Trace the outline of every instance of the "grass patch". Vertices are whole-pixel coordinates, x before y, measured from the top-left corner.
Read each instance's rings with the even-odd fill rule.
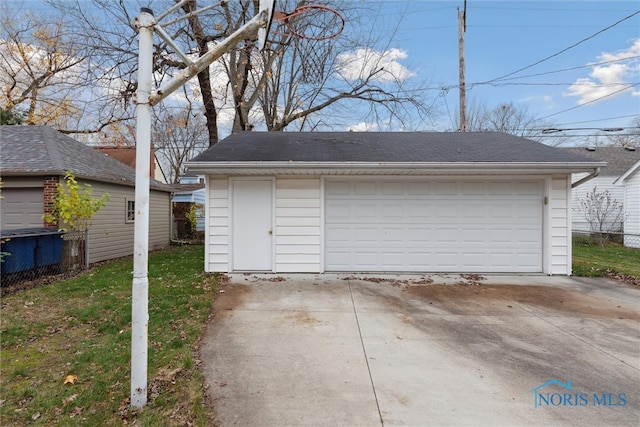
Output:
[[[596,240],[583,236],[573,238],[573,271],[574,275],[596,277],[609,276],[611,272],[633,277],[640,277],[640,249],[625,247],[619,244],[611,243],[605,244],[603,248]]]
[[[2,298],[0,325],[1,380],[0,385],[0,426],[39,425],[120,425],[124,423],[140,425],[207,425],[207,413],[204,403],[203,380],[198,369],[196,348],[203,331],[217,284],[217,276],[202,272],[203,245],[174,247],[152,253],[149,259],[149,327],[148,406],[134,413],[129,410],[130,378],[131,302],[132,258],[120,259],[96,267],[79,276],[41,287],[18,292]],[[65,383],[65,378],[70,375],[76,378],[74,383]]]

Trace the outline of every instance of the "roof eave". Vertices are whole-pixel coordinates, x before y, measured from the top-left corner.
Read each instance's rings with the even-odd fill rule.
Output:
[[[110,184],[121,185],[129,187],[135,187],[135,182],[128,179],[119,179],[81,173],[74,173],[75,178],[78,179]],[[66,172],[64,171],[48,170],[33,171],[15,170],[0,170],[0,176],[8,176],[6,177],[15,176],[21,177],[30,176],[58,176],[63,177]],[[171,193],[173,192],[173,188],[168,184],[161,184],[150,183],[150,189]]]
[[[536,174],[587,172],[600,167],[606,167],[606,162],[442,162],[438,163],[432,162],[310,162],[278,161],[274,162],[266,161],[217,161],[215,162],[188,162],[187,166],[190,171],[197,173],[220,175],[244,175],[271,174],[276,173],[306,175],[337,174],[357,173],[382,174],[439,174],[459,174],[463,175],[478,174]]]
[[[640,160],[638,160],[619,177],[614,181],[614,185],[618,185],[619,186],[623,185],[625,180],[632,174],[637,170],[640,169]]]

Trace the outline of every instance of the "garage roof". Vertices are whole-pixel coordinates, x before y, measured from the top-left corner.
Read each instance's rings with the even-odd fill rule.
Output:
[[[0,142],[2,157],[0,165],[0,172],[4,175],[22,176],[27,175],[42,175],[49,174],[62,176],[67,171],[72,171],[76,177],[98,181],[118,183],[133,186],[135,182],[135,169],[80,142],[47,126],[13,125],[9,126],[0,126]],[[154,179],[151,179],[151,187],[158,190],[171,191],[169,187]]]
[[[619,176],[626,172],[635,163],[640,160],[640,148],[630,147],[573,147],[569,148],[564,148],[561,150],[599,161],[606,161],[608,166],[601,171],[601,175]]]
[[[205,171],[225,167],[247,167],[262,168],[272,166],[280,168],[339,167],[361,168],[366,165],[381,167],[411,167],[415,169],[470,167],[494,167],[501,165],[512,168],[525,166],[538,169],[546,167],[576,170],[587,170],[597,167],[604,167],[606,163],[530,140],[500,132],[279,132],[240,132],[227,137],[190,161],[189,166],[192,171]]]

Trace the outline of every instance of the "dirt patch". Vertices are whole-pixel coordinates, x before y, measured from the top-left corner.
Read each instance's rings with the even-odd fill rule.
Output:
[[[246,285],[234,284],[223,281],[219,287],[214,299],[210,316],[210,320],[219,319],[227,315],[237,307],[242,305],[247,294],[251,292],[250,286]]]
[[[497,285],[461,286],[455,285],[430,285],[426,286],[411,286],[406,289],[408,293],[416,297],[426,300],[440,308],[456,314],[465,314],[465,305],[471,304],[498,305],[502,307],[513,308],[513,303],[525,306],[554,310],[564,315],[582,315],[598,317],[625,319],[640,319],[640,310],[618,304],[592,296],[584,295],[574,291],[543,286]]]
[[[293,321],[296,325],[311,326],[317,325],[323,323],[319,320],[311,316],[309,312],[305,310],[299,310],[284,317],[287,319]]]

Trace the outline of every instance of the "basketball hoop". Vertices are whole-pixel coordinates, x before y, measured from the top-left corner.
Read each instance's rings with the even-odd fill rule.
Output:
[[[280,29],[275,31],[285,38],[291,36],[298,49],[301,60],[301,81],[305,83],[318,84],[325,79],[325,61],[332,48],[332,43],[326,41],[336,37],[343,31],[345,24],[345,18],[336,10],[324,5],[303,5],[296,8],[289,13],[279,11],[275,11],[273,19],[280,24]]]
[[[311,40],[325,40],[333,38],[339,35],[344,30],[345,21],[342,15],[334,9],[323,5],[305,5],[295,8],[291,13],[275,12],[274,19],[285,23],[291,33],[296,37]]]

